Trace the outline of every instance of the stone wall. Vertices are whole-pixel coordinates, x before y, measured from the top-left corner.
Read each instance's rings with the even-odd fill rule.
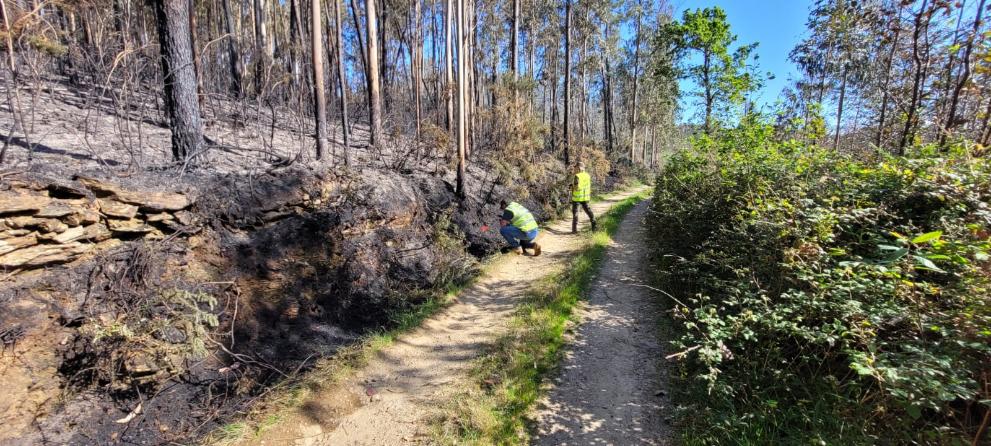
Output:
[[[196,218],[188,211],[194,200],[185,194],[177,193],[131,191],[114,184],[93,178],[78,176],[71,181],[17,180],[6,181],[0,193],[0,269],[17,272],[75,261],[90,253],[118,245],[123,240],[133,240],[143,238],[160,239],[176,232],[193,232]]]

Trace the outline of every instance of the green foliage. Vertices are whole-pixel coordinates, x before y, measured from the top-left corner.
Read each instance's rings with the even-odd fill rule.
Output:
[[[657,281],[679,301],[671,304],[677,349],[685,352],[673,377],[678,383],[682,433],[686,444],[860,444],[893,443],[952,444],[973,438],[980,416],[988,410],[987,380],[991,372],[991,302],[989,290],[991,213],[991,162],[963,154],[898,158],[881,155],[862,159],[788,141],[777,141],[771,126],[754,118],[739,127],[694,141],[694,149],[673,156],[657,179],[651,231],[657,255]]]
[[[742,104],[747,94],[760,88],[761,79],[748,64],[757,47],[756,43],[740,46],[731,51],[731,46],[738,38],[732,33],[725,11],[718,7],[684,11],[681,22],[670,22],[660,28],[655,39],[661,47],[671,47],[675,56],[670,59],[688,61],[687,52],[697,52],[700,56],[697,64],[690,64],[675,68],[666,63],[655,67],[655,75],[663,75],[673,69],[679,74],[694,81],[700,90],[695,94],[701,98],[705,109],[704,124],[707,132],[712,129],[712,120],[728,112],[730,107]]]

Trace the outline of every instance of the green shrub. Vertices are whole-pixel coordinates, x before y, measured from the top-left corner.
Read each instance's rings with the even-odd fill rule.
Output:
[[[990,293],[991,163],[959,148],[949,154],[918,153],[911,157],[877,155],[864,159],[776,139],[771,126],[752,120],[741,127],[694,141],[693,148],[673,156],[658,176],[650,221],[658,282],[678,301],[671,308],[676,350],[685,352],[673,373],[681,412],[680,423],[685,444],[958,444],[971,444],[991,401],[991,302]]]

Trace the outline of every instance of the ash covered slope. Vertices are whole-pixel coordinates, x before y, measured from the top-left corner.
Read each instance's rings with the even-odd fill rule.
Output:
[[[69,255],[7,267],[7,280],[0,289],[0,330],[5,336],[5,354],[0,360],[0,393],[10,396],[0,402],[0,444],[87,444],[113,441],[159,443],[193,438],[247,407],[265,388],[349,343],[363,330],[389,324],[389,314],[423,300],[439,285],[473,274],[474,260],[468,253],[485,254],[497,246],[497,234],[477,231],[496,216],[496,202],[504,195],[518,195],[519,185],[511,192],[477,166],[469,169],[469,199],[456,201],[449,181],[423,172],[404,174],[375,169],[329,172],[297,166],[259,175],[194,173],[176,181],[152,172],[124,178],[109,178],[90,171],[74,180],[34,174],[5,179],[0,203],[46,202],[43,206],[1,208],[6,256],[41,246],[57,246],[56,239],[83,231],[83,235],[68,241]],[[534,193],[522,200],[540,216],[556,208],[562,195],[563,166],[552,160],[544,180],[522,185]],[[46,205],[69,200],[81,212],[45,213]],[[18,247],[8,241],[27,229],[38,242]],[[24,224],[18,229],[9,223],[18,217]]]

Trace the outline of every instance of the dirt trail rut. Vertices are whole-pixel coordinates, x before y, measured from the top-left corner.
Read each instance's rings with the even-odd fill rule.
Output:
[[[246,440],[245,444],[326,446],[361,445],[392,445],[428,443],[430,439],[429,417],[459,388],[453,383],[465,379],[473,360],[504,330],[516,304],[534,282],[574,256],[583,243],[583,238],[570,234],[570,218],[544,225],[538,241],[544,249],[541,257],[505,256],[488,268],[485,275],[474,285],[460,294],[453,305],[381,351],[363,368],[343,382],[319,391],[279,425],[263,433],[261,437]],[[599,216],[619,201],[641,191],[637,190],[612,195],[591,206]]]
[[[582,321],[570,342],[571,348],[551,391],[542,402],[537,417],[538,445],[664,445],[669,443],[669,429],[664,421],[667,390],[661,386],[663,352],[658,331],[659,314],[652,291],[636,285],[644,283],[642,270],[646,264],[645,236],[643,220],[649,204],[641,203],[626,217],[607,252],[605,261],[590,291],[588,301],[582,310]]]

